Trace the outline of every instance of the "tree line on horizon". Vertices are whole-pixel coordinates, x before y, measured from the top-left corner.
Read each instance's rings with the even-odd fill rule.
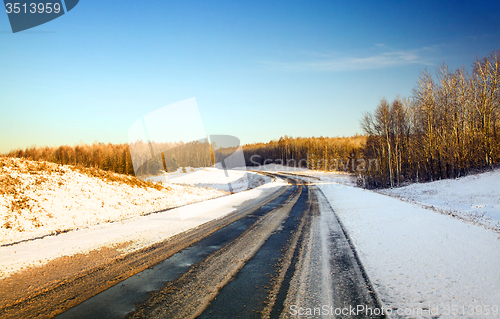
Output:
[[[74,146],[44,147],[31,146],[25,149],[19,149],[8,152],[2,156],[24,158],[37,161],[47,161],[59,164],[97,168],[121,174],[134,175],[150,175],[162,170],[166,167],[169,173],[183,167],[209,167],[219,160],[228,156],[238,148],[234,147],[219,148],[214,152],[208,141],[204,142],[198,141],[187,143],[174,143],[170,145],[152,145],[139,141],[130,145],[126,143],[118,144],[106,143],[80,144]],[[367,139],[363,134],[350,137],[327,137],[293,138],[285,135],[278,140],[274,140],[267,143],[255,143],[242,146],[247,166],[274,164],[321,170],[330,170],[355,172],[357,165],[356,160],[362,156],[362,151]],[[152,148],[166,150],[156,156],[151,156]],[[135,173],[133,163],[139,166]]]
[[[326,171],[342,171],[356,173],[360,185],[369,188],[378,188],[399,186],[411,182],[430,181],[467,175],[471,172],[500,165],[500,50],[485,57],[477,60],[473,63],[471,72],[462,67],[452,71],[444,64],[437,68],[435,78],[426,70],[422,72],[410,98],[397,98],[390,102],[382,98],[374,111],[363,114],[360,124],[364,134],[347,137],[293,137],[285,136],[267,143],[255,143],[242,146],[247,167],[272,164]],[[35,160],[43,160],[61,164],[78,165],[97,168],[122,174],[135,175],[133,163],[140,163],[137,174],[149,174],[165,169],[170,172],[180,167],[208,167],[235,151],[236,147],[216,150],[219,155],[215,156],[212,147],[206,140],[187,143],[177,143],[159,147],[167,150],[160,155],[151,157],[153,146],[143,142],[132,144],[97,143],[55,147],[33,147],[11,151],[3,156],[20,157]]]
[[[364,114],[360,122],[362,130],[368,137],[363,151],[365,157],[378,159],[381,165],[378,170],[367,170],[359,172],[360,181],[365,187],[374,188],[399,186],[409,182],[431,181],[448,178],[454,178],[466,175],[473,171],[491,168],[500,163],[500,51],[495,51],[488,56],[474,61],[470,74],[464,67],[451,71],[444,63],[438,67],[434,78],[427,70],[422,72],[416,84],[411,98],[397,98],[390,102],[382,98],[375,110]]]
[[[46,161],[64,165],[70,165],[96,168],[121,174],[134,175],[134,170],[130,153],[129,145],[125,143],[120,144],[104,143],[86,144],[82,143],[72,146],[65,145],[57,147],[49,147],[51,146],[39,147],[34,146],[23,149],[19,149],[11,151],[2,156],[22,158],[37,161]]]
[[[358,160],[362,158],[362,153],[367,137],[363,135],[357,135],[349,137],[300,137],[294,138],[286,135],[278,140],[273,140],[267,143],[256,143],[244,145],[243,149],[247,166],[268,165],[270,164],[327,171],[336,171],[355,172],[360,164]]]
[[[38,147],[34,146],[23,149],[13,150],[2,156],[24,158],[36,161],[49,161],[57,164],[90,167],[127,175],[153,175],[166,167],[169,172],[174,171],[181,167],[209,167],[212,163],[210,146],[206,143],[197,141],[188,143],[169,143],[169,145],[151,144],[139,141],[130,145],[126,143],[117,144],[107,143],[80,144],[73,146],[66,145],[57,147]],[[166,150],[157,156],[151,156],[152,148]],[[134,163],[139,164],[135,173]]]

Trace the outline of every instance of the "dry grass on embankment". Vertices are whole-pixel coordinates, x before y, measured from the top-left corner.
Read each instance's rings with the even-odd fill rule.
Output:
[[[117,221],[142,215],[157,211],[224,195],[226,193],[216,190],[186,186],[157,184],[142,181],[132,176],[116,174],[98,169],[55,164],[48,162],[6,157],[0,157],[0,246],[20,241],[56,233],[83,228],[102,223]]]

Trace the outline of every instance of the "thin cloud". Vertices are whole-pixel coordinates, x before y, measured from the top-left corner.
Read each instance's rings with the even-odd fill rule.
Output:
[[[406,50],[391,51],[364,56],[350,56],[321,59],[317,59],[313,61],[291,62],[266,62],[269,64],[285,70],[296,71],[313,71],[330,72],[347,71],[362,70],[379,69],[413,64],[434,65],[424,56],[425,52],[431,50],[430,46],[415,50]],[[382,44],[378,44],[377,47],[386,47]]]

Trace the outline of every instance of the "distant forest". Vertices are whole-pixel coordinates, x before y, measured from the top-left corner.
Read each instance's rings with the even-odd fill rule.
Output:
[[[364,134],[348,137],[322,137],[296,138],[285,136],[267,143],[255,143],[242,146],[247,166],[275,164],[329,171],[344,171],[357,174],[360,185],[369,188],[378,188],[399,186],[410,182],[429,181],[466,175],[472,171],[491,168],[500,163],[500,50],[488,56],[477,60],[473,63],[471,72],[462,67],[451,72],[445,64],[438,67],[434,77],[426,70],[422,72],[410,98],[396,98],[392,102],[382,99],[374,111],[363,114],[360,123]],[[98,168],[122,174],[135,175],[129,144],[94,143],[71,146],[49,147],[35,147],[8,152],[7,156],[49,161],[56,163]],[[180,167],[208,167],[233,152],[236,148],[218,149],[216,156],[207,141],[197,141],[189,143],[179,143],[160,146],[166,150],[160,157],[149,158],[154,146],[139,142],[132,145],[135,164],[139,163],[138,175],[155,173],[160,170],[173,171]]]
[[[97,168],[122,174],[135,175],[135,173],[129,144],[93,143],[95,144],[81,144],[74,146],[46,147],[31,147],[24,150],[14,150],[4,155],[4,156],[24,158],[35,160],[43,160],[59,164],[71,165]],[[150,145],[146,143],[137,142],[132,145],[134,161],[139,164],[137,171],[138,176],[150,174],[155,174],[166,167],[162,163],[166,164],[167,171],[174,171],[181,167],[206,167],[212,165],[211,152],[208,143],[195,142],[187,143],[172,143],[172,145],[160,145],[162,149],[169,149],[163,153],[163,157],[160,156],[150,157]],[[152,145],[157,149],[159,145]]]
[[[326,137],[294,138],[286,136],[268,143],[259,143],[244,145],[243,149],[245,156],[247,166],[274,164],[328,171],[342,171],[355,172],[359,164],[358,159],[363,158],[363,151],[368,137],[362,135],[358,135],[350,137]]]
[[[30,147],[23,150],[22,149],[11,151],[3,156],[25,158],[37,161],[43,160],[59,164],[71,165],[97,168],[122,174],[134,175],[134,170],[130,153],[130,149],[128,144],[115,144],[95,143],[90,145],[86,144],[81,144],[74,146],[46,147]]]
[[[242,146],[247,166],[271,164],[277,164],[322,170],[340,170],[354,172],[356,167],[352,164],[355,159],[362,156],[362,150],[367,140],[366,136],[326,138],[293,138],[285,136],[277,140],[266,143],[249,144]],[[11,151],[3,156],[26,158],[33,160],[43,160],[55,163],[97,168],[123,174],[135,175],[129,144],[94,143],[90,145],[84,144],[73,146],[47,147],[32,147]],[[190,143],[178,143],[170,145],[151,145],[156,150],[161,148],[166,150],[163,154],[163,158],[159,156],[151,157],[148,143],[139,142],[132,144],[134,161],[140,165],[137,172],[139,176],[164,170],[163,162],[166,164],[167,171],[174,171],[181,167],[206,167],[234,152],[237,148],[217,149],[215,157],[208,142],[195,141]]]

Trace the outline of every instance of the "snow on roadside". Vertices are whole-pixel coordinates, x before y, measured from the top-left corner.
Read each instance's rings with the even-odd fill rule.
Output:
[[[424,183],[419,183],[399,188],[389,189],[378,191],[384,194],[397,197],[408,202],[414,202],[426,206],[431,206],[439,211],[449,214],[455,215],[466,220],[481,224],[493,229],[500,231],[500,169],[475,175],[471,175],[461,178]]]
[[[20,270],[42,265],[53,259],[64,256],[69,256],[79,253],[86,253],[104,247],[114,247],[124,243],[126,247],[118,249],[124,254],[132,252],[159,242],[184,231],[198,226],[211,220],[222,217],[232,212],[240,205],[248,201],[277,191],[287,183],[279,179],[274,182],[266,184],[248,191],[200,202],[145,216],[140,216],[114,223],[105,223],[74,231],[60,234],[56,236],[50,236],[9,246],[0,247],[0,279],[7,277]]]
[[[272,164],[268,164],[259,166],[247,166],[248,171],[249,170],[256,171],[263,171],[282,172],[305,172],[310,170],[306,168],[289,166],[282,165],[271,163]]]
[[[302,176],[307,176],[315,178],[321,180],[323,184],[327,183],[334,184],[341,184],[351,186],[357,186],[356,178],[354,175],[342,172],[327,172],[310,170],[308,171],[293,173]]]
[[[249,170],[258,171],[281,172],[290,174],[294,174],[300,176],[306,176],[311,177],[322,180],[322,181],[331,183],[348,185],[351,186],[357,186],[356,177],[352,174],[347,173],[339,171],[332,171],[330,172],[314,170],[298,167],[293,167],[285,166],[277,164],[267,164],[269,165],[255,166],[250,166],[246,168]]]
[[[324,193],[349,234],[367,273],[385,308],[392,308],[392,318],[427,318],[436,317],[437,312],[442,315],[438,318],[452,318],[451,311],[458,311],[457,315],[468,317],[477,317],[492,318],[492,308],[500,308],[500,236],[495,232],[419,206],[367,190],[341,185],[325,184],[319,186]],[[483,314],[489,308],[489,317]]]
[[[170,183],[191,185],[199,187],[205,187],[212,188],[228,192],[230,191],[229,184],[230,184],[232,191],[236,193],[268,183],[272,180],[270,177],[241,170],[226,170],[215,168],[206,168],[198,169],[186,168],[187,173],[183,173],[181,169],[174,173],[168,173],[168,180]]]
[[[217,190],[170,184],[162,187],[144,183],[132,177],[97,170],[79,169],[65,165],[11,158],[0,158],[0,245],[3,245],[61,232],[84,228],[99,224],[122,220],[166,209],[225,195],[227,193]],[[96,173],[95,177],[85,172]]]

